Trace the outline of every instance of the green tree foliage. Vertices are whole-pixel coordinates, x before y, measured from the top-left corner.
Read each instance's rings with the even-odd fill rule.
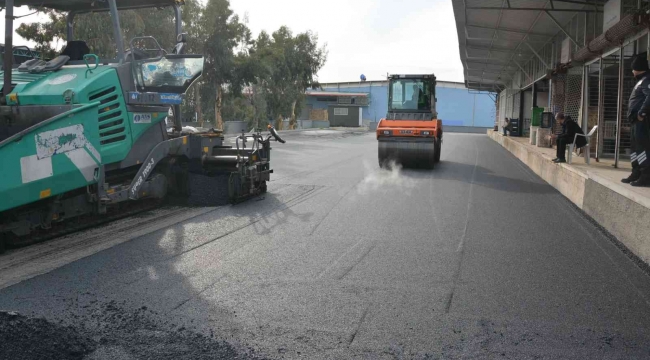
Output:
[[[241,22],[238,16],[232,11],[228,0],[208,0],[201,19],[201,30],[200,37],[204,39],[203,50],[206,60],[202,83],[212,87],[211,91],[214,95],[215,124],[217,128],[223,128],[222,111],[224,93],[228,87],[235,95],[241,90],[241,82],[237,81],[236,70],[237,64],[241,62],[240,57],[246,56],[246,52],[242,51],[238,54],[234,53],[239,45],[245,47],[250,43],[251,34],[246,25]]]
[[[194,118],[196,114],[200,123],[210,118],[216,128],[223,128],[223,119],[247,121],[251,128],[265,125],[270,121],[289,118],[293,127],[307,88],[319,86],[315,76],[325,63],[327,54],[324,47],[318,47],[318,37],[309,31],[295,35],[285,26],[270,34],[263,32],[254,40],[247,25],[247,16],[242,19],[231,10],[229,0],[186,0],[182,12],[184,32],[188,34],[187,53],[203,54],[206,60],[203,76],[187,92],[182,109],[182,118]],[[126,48],[135,36],[154,36],[165,50],[170,51],[175,44],[175,18],[172,8],[126,10],[120,12],[120,21]],[[74,38],[86,41],[92,53],[104,58],[114,58],[117,53],[112,25],[109,14],[105,12],[76,15],[74,23]],[[18,27],[17,33],[24,38],[37,43],[37,49],[48,58],[54,58],[66,42],[66,14],[54,11],[46,11],[48,20],[41,23],[23,24]],[[153,48],[155,43],[148,41],[135,43],[137,48]],[[281,120],[275,125],[281,127]]]
[[[268,107],[271,115],[276,121],[276,127],[281,128],[283,118],[291,118],[290,127],[295,128],[296,116],[307,88],[319,86],[316,77],[326,60],[327,52],[324,47],[318,47],[318,40],[316,35],[310,32],[301,33],[293,37],[291,30],[283,26],[270,36],[265,32],[260,33],[253,48],[253,60],[260,65],[256,68],[258,76],[258,82],[266,89]]]
[[[120,21],[125,45],[128,49],[131,39],[140,36],[154,36],[163,48],[169,50],[175,45],[175,18],[171,8],[164,8],[156,11],[155,16],[151,15],[151,9],[144,9],[120,11]],[[117,52],[112,24],[109,13],[105,12],[78,14],[74,20],[73,34],[74,38],[86,41],[92,53],[104,58],[115,58]],[[66,14],[50,10],[46,12],[50,21],[42,23],[21,24],[15,31],[22,37],[37,43],[37,48],[48,58],[54,57],[59,51],[61,46],[66,40]],[[137,44],[143,47],[154,48],[154,44],[148,41],[144,44]]]
[[[48,11],[44,14],[48,17],[48,22],[40,23],[22,24],[16,29],[16,33],[25,39],[33,41],[37,44],[35,49],[41,52],[43,58],[53,58],[57,51],[56,47],[51,46],[52,43],[57,44],[65,39],[66,25],[66,15],[55,11]]]

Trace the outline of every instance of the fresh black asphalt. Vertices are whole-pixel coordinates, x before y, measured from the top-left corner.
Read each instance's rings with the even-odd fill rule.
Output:
[[[52,337],[61,332],[59,345],[80,340],[78,358],[94,359],[297,358],[316,359],[650,359],[650,279],[567,200],[486,135],[446,133],[441,162],[434,170],[378,169],[377,144],[372,132],[317,130],[284,134],[287,144],[273,144],[272,166],[275,170],[267,195],[235,206],[223,207],[173,226],[160,229],[0,291],[0,310],[15,311],[20,315],[0,315],[0,356],[19,353],[24,358],[41,358],[19,347],[40,342],[38,335],[21,342],[8,334],[21,331]],[[50,325],[34,330],[43,321]]]

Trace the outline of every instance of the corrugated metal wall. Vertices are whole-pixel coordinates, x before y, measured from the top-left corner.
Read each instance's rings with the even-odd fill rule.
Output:
[[[443,83],[439,83],[436,89],[437,102],[437,111],[444,124],[450,126],[462,126],[493,127],[496,114],[495,102],[489,95],[471,93],[460,84],[451,84],[447,86]],[[377,121],[386,116],[388,105],[388,88],[386,82],[354,85],[348,84],[343,85],[329,84],[323,86],[323,91],[365,93],[369,93],[369,106],[363,108],[363,120]],[[308,97],[307,104],[312,105],[314,109],[327,107],[330,103],[318,101],[313,97]]]

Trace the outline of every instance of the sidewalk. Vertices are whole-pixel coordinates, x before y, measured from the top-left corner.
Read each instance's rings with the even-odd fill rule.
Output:
[[[556,154],[554,148],[543,148],[529,144],[528,137],[505,137],[496,131],[488,130],[488,136],[503,146],[523,162],[534,172],[554,187],[607,230],[643,261],[650,264],[650,187],[638,188],[619,182],[623,178],[629,176],[631,169],[630,161],[619,161],[619,169],[613,167],[614,159],[601,159],[598,163],[592,158],[588,166],[585,162],[585,158],[573,155],[572,164],[556,164],[552,162]]]

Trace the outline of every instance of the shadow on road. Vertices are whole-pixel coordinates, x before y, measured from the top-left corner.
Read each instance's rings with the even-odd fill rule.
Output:
[[[177,359],[258,358],[250,352],[250,345],[237,342],[237,335],[250,332],[251,318],[238,315],[248,310],[241,305],[245,298],[223,296],[222,290],[237,295],[237,288],[226,285],[233,276],[225,264],[231,254],[238,265],[243,256],[239,256],[251,243],[267,241],[267,236],[276,228],[291,221],[309,222],[313,212],[296,213],[291,207],[308,199],[319,188],[314,186],[287,185],[257,198],[235,206],[220,207],[211,212],[169,227],[161,229],[69,264],[51,272],[7,288],[0,291],[0,309],[12,310],[56,324],[60,323],[93,340],[88,345],[90,359],[140,358]],[[41,354],[26,354],[18,359],[47,359]]]

